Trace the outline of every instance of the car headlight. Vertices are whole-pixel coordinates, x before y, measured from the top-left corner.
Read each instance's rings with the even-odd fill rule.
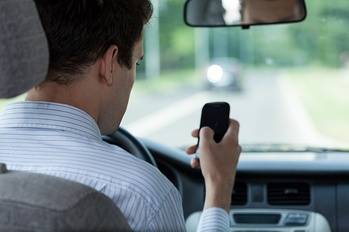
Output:
[[[223,79],[224,71],[222,67],[218,65],[212,65],[208,68],[207,73],[207,79],[212,83],[217,83],[221,81]]]

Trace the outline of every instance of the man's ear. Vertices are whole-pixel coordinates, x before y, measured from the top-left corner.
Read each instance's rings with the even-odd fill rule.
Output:
[[[117,46],[114,45],[110,46],[104,54],[103,57],[100,58],[100,72],[99,70],[101,81],[105,82],[108,85],[112,85],[113,81],[113,74],[116,70],[114,69],[116,68],[114,64],[117,62],[118,48]]]

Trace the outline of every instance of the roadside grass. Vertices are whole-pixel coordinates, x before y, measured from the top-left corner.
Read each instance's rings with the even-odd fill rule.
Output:
[[[150,93],[159,92],[172,91],[183,86],[189,86],[193,85],[199,81],[199,76],[197,71],[193,70],[180,70],[178,71],[169,71],[162,73],[159,77],[155,77],[147,80],[142,80],[136,81],[134,91],[137,95],[137,93]]]
[[[346,144],[349,144],[349,69],[337,69],[311,68],[288,71],[283,74],[295,88],[304,104],[306,110],[314,121],[315,125],[320,132],[327,136]]]

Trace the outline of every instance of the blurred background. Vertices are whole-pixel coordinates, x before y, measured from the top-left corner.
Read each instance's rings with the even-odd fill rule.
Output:
[[[129,130],[137,136],[151,139],[171,146],[182,147],[196,142],[190,136],[191,130],[199,126],[201,108],[206,102],[219,101],[228,101],[231,106],[231,116],[241,121],[241,143],[246,144],[300,144],[328,146],[349,146],[349,29],[349,1],[345,0],[330,1],[324,0],[307,0],[308,17],[304,22],[295,24],[252,27],[246,31],[238,27],[230,28],[190,28],[183,22],[183,9],[184,1],[172,0],[153,0],[155,13],[147,28],[144,36],[145,58],[142,65],[138,69],[137,80],[122,126]],[[14,99],[0,102],[1,107],[13,101],[23,100],[24,96]]]

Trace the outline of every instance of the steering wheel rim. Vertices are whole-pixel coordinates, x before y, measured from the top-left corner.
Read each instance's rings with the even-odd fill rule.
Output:
[[[122,128],[119,128],[116,132],[112,134],[107,136],[103,136],[103,140],[108,143],[111,144],[116,145],[122,148],[131,154],[135,156],[140,159],[145,161],[156,167],[157,167],[157,165],[154,158],[150,152],[141,141],[140,141],[126,130]]]
[[[153,156],[147,147],[138,139],[131,134],[126,130],[120,127],[116,132],[112,134],[107,136],[103,136],[104,141],[110,144],[117,145],[136,157],[149,163],[161,171],[166,173],[166,169],[171,169],[171,167],[165,164],[164,164],[159,168]],[[177,175],[175,171],[171,172],[176,176],[172,179],[166,176],[176,187],[183,197],[183,186]],[[165,166],[165,171],[164,169]]]

